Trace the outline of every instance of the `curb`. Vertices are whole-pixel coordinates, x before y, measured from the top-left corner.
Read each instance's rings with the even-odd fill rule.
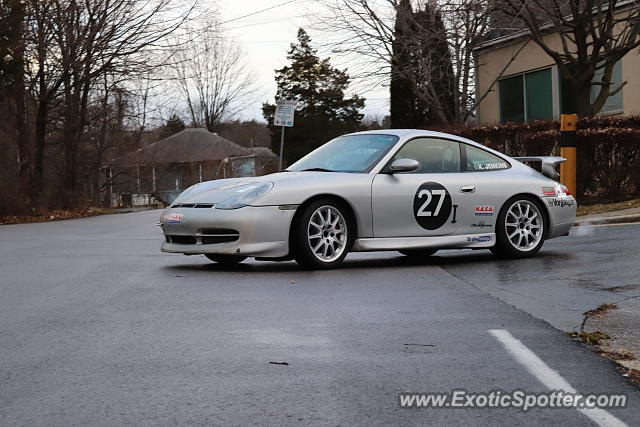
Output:
[[[640,214],[634,214],[630,215],[623,215],[607,217],[602,218],[586,219],[579,220],[574,223],[574,226],[583,226],[592,225],[609,224],[632,223],[640,222]]]

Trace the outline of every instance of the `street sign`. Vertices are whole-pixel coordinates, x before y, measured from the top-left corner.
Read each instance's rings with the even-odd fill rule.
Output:
[[[276,109],[274,119],[274,126],[292,127],[294,122],[294,117],[296,105],[296,101],[284,100],[276,100]]]

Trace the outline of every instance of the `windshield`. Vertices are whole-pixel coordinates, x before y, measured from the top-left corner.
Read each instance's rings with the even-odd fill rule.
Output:
[[[395,144],[399,138],[393,135],[375,134],[360,134],[343,136],[333,139],[310,153],[285,170],[294,172],[311,170],[320,171],[347,172],[368,172]]]

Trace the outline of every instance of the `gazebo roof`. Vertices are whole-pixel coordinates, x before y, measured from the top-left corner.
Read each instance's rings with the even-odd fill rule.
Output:
[[[222,160],[229,157],[251,155],[252,151],[206,130],[201,128],[187,128],[180,132],[139,149],[113,161],[112,165],[127,166],[141,164],[194,163],[198,162]]]

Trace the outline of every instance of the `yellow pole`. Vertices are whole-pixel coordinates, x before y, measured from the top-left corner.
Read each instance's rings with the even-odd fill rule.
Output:
[[[567,159],[566,162],[561,163],[560,176],[561,183],[566,186],[571,193],[575,198],[576,192],[576,177],[577,161],[576,142],[577,118],[577,114],[561,114],[560,128],[561,136],[560,144],[561,146],[561,156]]]

